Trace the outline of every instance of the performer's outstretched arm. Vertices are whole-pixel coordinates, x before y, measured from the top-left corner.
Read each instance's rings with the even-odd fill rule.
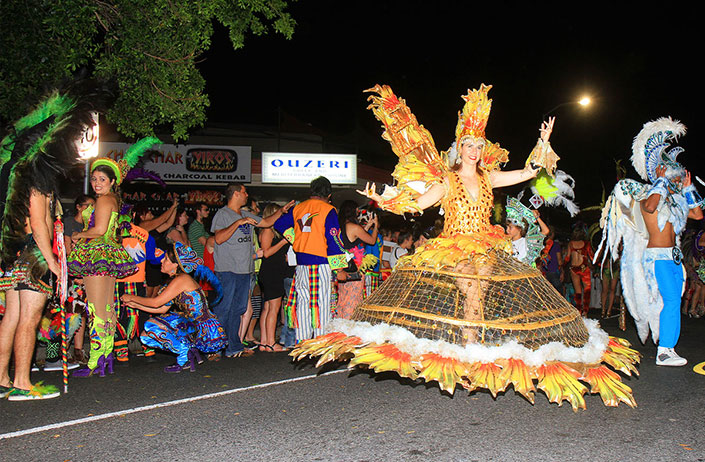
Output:
[[[436,204],[445,196],[447,189],[446,185],[439,184],[435,184],[413,201],[418,208],[418,212],[424,210]],[[376,185],[367,183],[364,191],[357,190],[357,192],[377,202],[378,206],[384,210],[388,210],[385,206],[385,202],[392,202],[398,199],[397,197],[386,200],[381,195],[376,192]]]
[[[493,188],[514,185],[535,178],[540,169],[540,166],[533,166],[531,160],[537,149],[542,150],[551,148],[547,146],[555,121],[555,117],[551,117],[547,122],[543,122],[540,131],[540,138],[537,145],[532,152],[525,168],[520,170],[504,171],[497,170],[490,172],[490,179]],[[540,165],[548,169],[552,167],[545,165]]]

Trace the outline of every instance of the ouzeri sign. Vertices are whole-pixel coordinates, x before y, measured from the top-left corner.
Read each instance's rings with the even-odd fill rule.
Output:
[[[357,156],[353,154],[320,154],[296,153],[262,152],[262,183],[307,183],[320,176],[324,176],[330,180],[332,184],[357,184]]]

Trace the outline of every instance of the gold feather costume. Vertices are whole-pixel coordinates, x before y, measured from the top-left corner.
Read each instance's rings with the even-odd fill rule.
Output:
[[[478,171],[480,196],[475,197],[467,190],[457,173],[448,167],[450,155],[437,152],[430,134],[416,119],[404,101],[396,97],[389,87],[379,85],[371,89],[370,107],[384,128],[383,138],[389,141],[399,160],[393,174],[397,186],[385,188],[381,208],[397,213],[420,212],[416,199],[435,184],[443,185],[446,191],[440,203],[445,213],[444,229],[440,235],[398,262],[391,276],[356,309],[350,320],[333,320],[328,327],[328,334],[300,343],[291,354],[297,359],[319,356],[318,366],[333,360],[350,360],[350,366],[366,366],[378,372],[393,371],[404,377],[438,382],[441,389],[452,394],[458,384],[469,390],[486,389],[494,396],[511,386],[533,404],[536,387],[542,390],[553,403],[568,401],[575,410],[585,407],[584,393],[599,393],[607,406],[616,406],[621,402],[636,406],[631,390],[610,367],[627,375],[636,374],[640,355],[624,340],[610,337],[593,321],[584,319],[535,268],[522,263],[511,256],[511,243],[501,227],[489,223],[494,201],[489,173],[508,160],[508,152],[495,143],[485,142]],[[458,149],[466,137],[483,138],[492,102],[486,95],[491,86],[483,86],[478,90],[469,91],[455,131]],[[540,140],[528,159],[553,175],[558,158],[548,143]]]

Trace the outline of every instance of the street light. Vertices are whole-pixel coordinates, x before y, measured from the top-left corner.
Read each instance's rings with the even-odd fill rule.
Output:
[[[87,128],[82,134],[81,139],[77,142],[78,154],[79,158],[85,162],[84,194],[89,194],[90,190],[89,182],[90,174],[90,168],[91,160],[98,156],[99,152],[99,117],[97,112],[93,112],[91,115],[93,120],[93,125]]]
[[[592,101],[590,97],[584,95],[580,100],[574,101],[569,101],[561,103],[552,108],[544,113],[541,120],[545,120],[548,115],[549,115],[557,109],[564,106],[570,105],[577,104],[584,108],[591,105]]]

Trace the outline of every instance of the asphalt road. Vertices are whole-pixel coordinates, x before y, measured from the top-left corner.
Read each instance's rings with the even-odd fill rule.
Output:
[[[691,366],[705,360],[705,319],[685,319],[678,351],[691,362],[685,368],[663,368],[654,366],[655,346],[639,344],[632,325],[622,334],[613,318],[602,323],[610,334],[626,337],[644,354],[638,377],[624,379],[633,390],[639,407],[605,408],[598,395],[587,396],[587,410],[574,413],[568,403],[560,407],[549,402],[539,390],[534,406],[510,390],[494,399],[489,393],[457,390],[453,397],[440,393],[436,386],[397,378],[394,374],[375,374],[361,369],[328,368],[324,375],[309,362],[295,363],[284,353],[258,353],[251,357],[205,363],[194,373],[166,374],[161,371],[174,358],[160,354],[156,364],[137,357],[106,378],[71,379],[69,393],[55,400],[36,402],[0,402],[0,460],[5,461],[90,461],[94,460],[175,461],[212,460],[261,461],[484,461],[545,460],[555,461],[630,460],[705,461],[705,434],[704,430],[705,376],[694,373]],[[60,385],[60,372],[34,374],[33,379]]]

